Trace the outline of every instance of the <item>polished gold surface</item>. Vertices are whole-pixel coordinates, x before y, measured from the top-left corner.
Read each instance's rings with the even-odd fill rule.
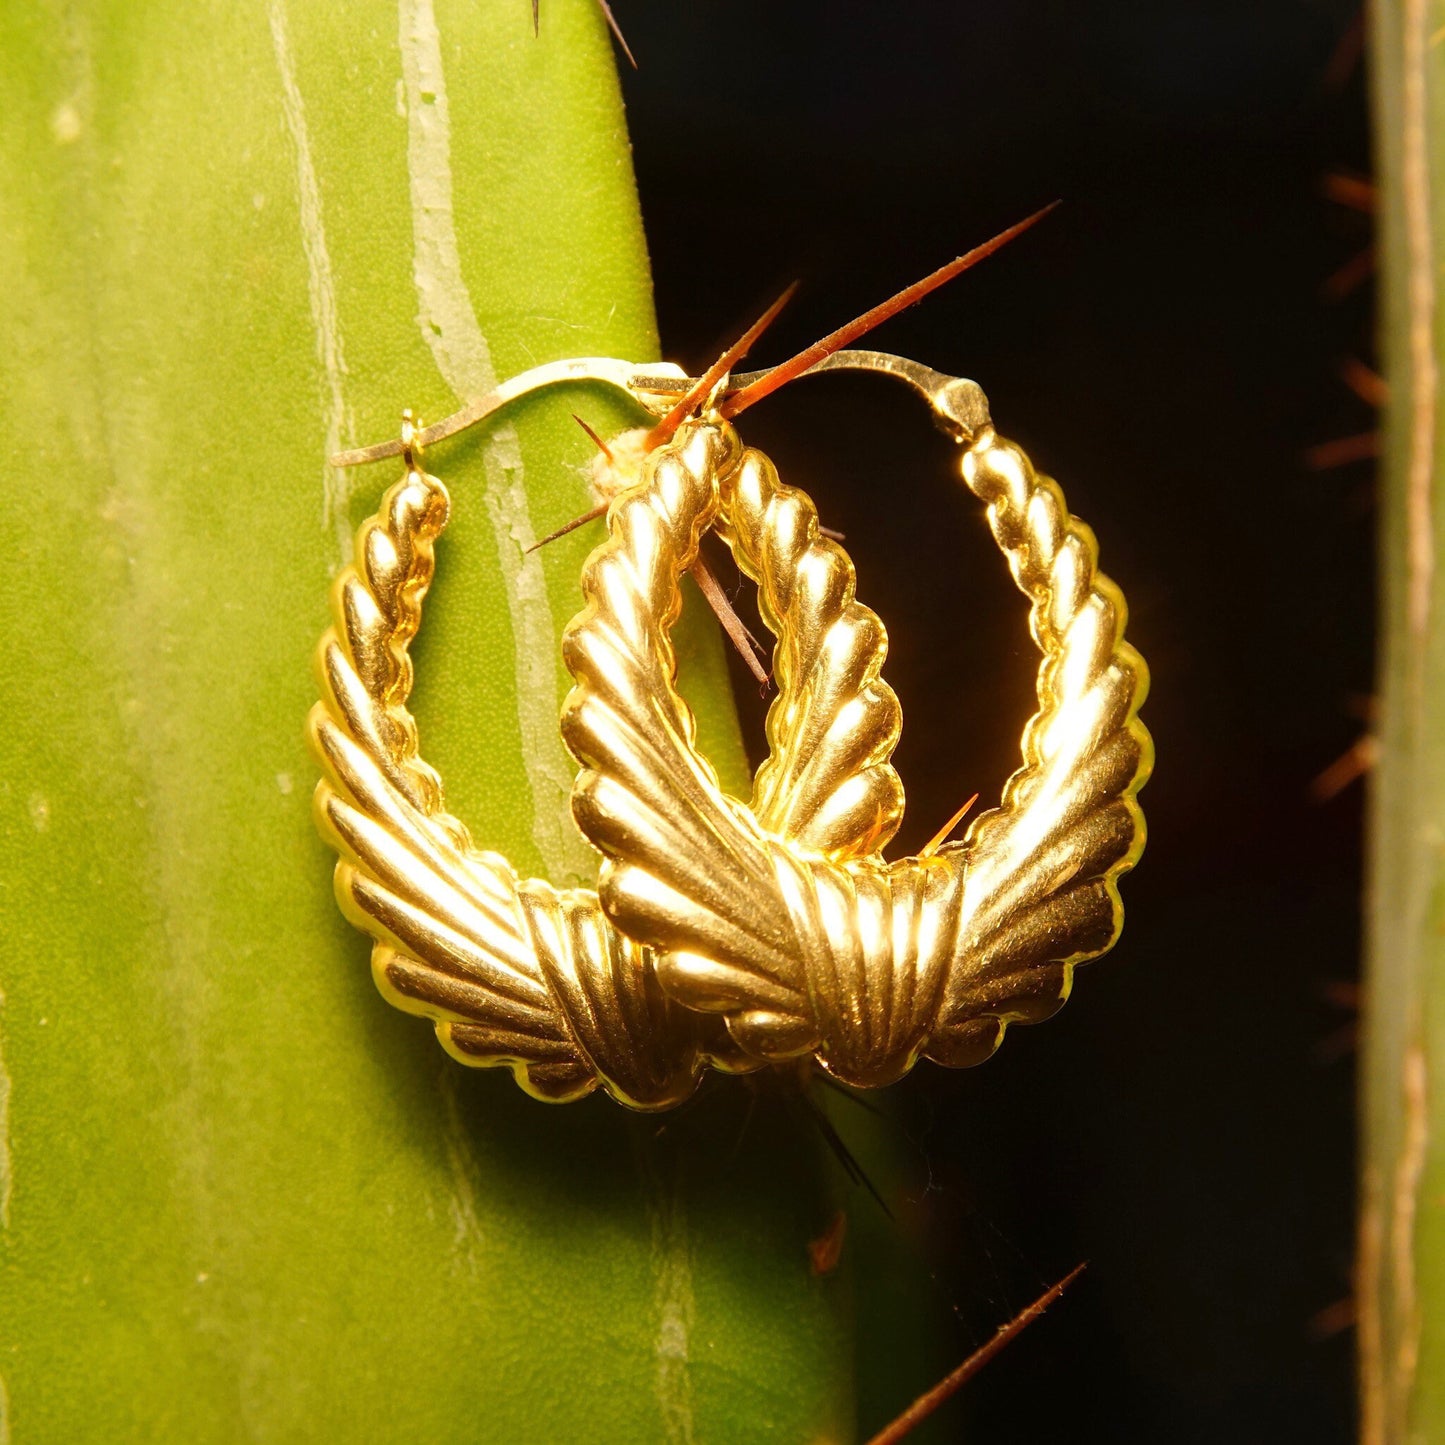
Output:
[[[599,894],[519,879],[503,858],[475,850],[463,825],[445,812],[438,776],[417,757],[409,653],[448,508],[446,490],[415,463],[421,441],[455,433],[537,386],[582,379],[618,384],[658,415],[692,384],[675,369],[596,359],[540,366],[428,430],[333,459],[343,465],[403,453],[408,470],[358,536],[356,563],[337,580],[333,626],[321,643],[323,701],[311,713],[311,737],[326,774],[316,793],[318,820],[341,856],[335,879],[344,912],[375,939],[373,973],[396,1006],[432,1018],[446,1048],[465,1063],[509,1065],[529,1093],[559,1101],[602,1087],[633,1108],[664,1109],[688,1096],[708,1061],[735,1071],[809,1055],[840,1078],[865,1087],[895,1080],[923,1055],[954,1066],[988,1057],[1010,1022],[1046,1018],[1067,998],[1074,967],[1108,949],[1122,924],[1117,881],[1141,854],[1145,831],[1135,796],[1151,770],[1152,746],[1137,714],[1148,684],[1144,663],[1124,640],[1124,600],[1098,568],[1093,534],[1068,512],[1058,487],[994,432],[980,388],[897,357],[841,351],[813,368],[877,370],[908,383],[928,401],[939,424],[963,445],[962,480],[986,504],[993,533],[1031,607],[1030,630],[1041,651],[1038,711],[1023,733],[1023,765],[963,839],[930,856],[885,863],[880,854],[899,824],[903,792],[889,760],[900,729],[898,701],[879,675],[888,644],[880,621],[854,599],[854,570],[844,550],[820,535],[813,506],[713,413],[688,423],[644,460],[640,479],[617,478],[607,541],[590,556],[582,577],[586,604],[563,644],[576,684],[563,712],[563,735],[580,763],[573,814],[604,857]],[[748,805],[727,796],[696,746],[692,715],[676,690],[670,629],[680,609],[680,577],[713,525],[758,587],[763,618],[776,637],[769,749]],[[749,382],[738,376],[716,387],[710,405]]]
[[[1008,1023],[1042,1020],[1067,998],[1075,966],[1108,949],[1122,925],[1117,880],[1141,855],[1145,827],[1135,798],[1152,765],[1151,741],[1136,714],[1147,689],[1147,669],[1123,636],[1126,609],[1118,589],[1099,571],[1093,534],[1067,511],[1060,489],[992,429],[979,388],[890,357],[881,366],[927,396],[942,424],[963,443],[962,480],[987,506],[991,529],[1031,607],[1030,628],[1040,650],[1039,709],[1024,731],[1022,765],[1006,786],[1000,806],[976,819],[964,840],[930,856],[891,863],[838,846],[844,836],[882,847],[897,824],[896,779],[886,761],[897,727],[875,732],[861,699],[885,692],[878,679],[887,641],[870,613],[852,614],[853,568],[841,548],[820,536],[810,501],[780,483],[771,464],[714,416],[688,423],[647,461],[641,482],[612,503],[608,540],[591,555],[582,575],[587,607],[569,628],[564,651],[576,683],[563,712],[563,736],[582,767],[574,792],[574,817],[605,858],[598,886],[606,913],[628,935],[658,949],[658,975],[668,996],[694,1010],[721,1015],[739,1049],[773,1062],[812,1054],[837,1077],[862,1087],[890,1083],[925,1055],[949,1066],[976,1063],[995,1050]],[[757,776],[750,808],[727,796],[694,745],[691,715],[676,690],[669,629],[678,612],[678,585],[703,529],[714,522],[759,590],[762,614],[776,636],[775,671],[781,692],[768,717],[772,756]]]
[[[600,1084],[622,1103],[641,1109],[669,1108],[691,1093],[706,1062],[739,1071],[762,1061],[742,1055],[716,1020],[684,1009],[660,990],[648,949],[615,932],[592,890],[559,890],[538,879],[521,880],[503,857],[475,849],[465,826],[446,812],[439,775],[418,757],[416,725],[406,706],[413,679],[409,653],[433,572],[434,544],[446,524],[450,504],[445,487],[417,463],[420,436],[408,422],[401,445],[407,470],[357,536],[355,561],[336,579],[332,623],[318,650],[323,698],[309,716],[309,736],[325,774],[314,795],[319,828],[339,853],[335,890],[346,916],[375,939],[372,967],[380,992],[398,1007],[434,1020],[442,1045],[465,1064],[509,1066],[528,1093],[556,1102],[581,1097]],[[887,758],[900,730],[897,700],[875,675],[883,631],[875,616],[851,600],[851,568],[846,593],[814,586],[803,572],[790,610],[803,646],[774,706],[775,757],[760,775],[765,822],[781,837],[840,859],[869,852],[892,834],[901,809],[901,788]],[[660,468],[650,527],[633,535],[637,546],[676,556],[667,508],[683,500],[689,509],[682,549],[691,550],[717,507],[714,478],[737,460],[731,432],[693,429],[676,465]],[[677,577],[666,571],[667,581],[646,598],[664,631],[676,615]],[[683,751],[694,758],[690,715],[676,702],[671,722]],[[627,616],[643,600],[624,586],[616,601]],[[668,490],[674,472],[689,479],[685,499]],[[610,624],[599,619],[590,636],[604,642]],[[820,770],[799,765],[810,753],[826,763]],[[824,670],[808,645],[830,652]],[[830,682],[820,694],[813,679],[825,670]],[[634,698],[635,710],[669,699]]]

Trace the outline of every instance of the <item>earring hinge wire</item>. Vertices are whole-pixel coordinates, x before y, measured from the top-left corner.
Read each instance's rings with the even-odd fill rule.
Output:
[[[412,442],[420,450],[478,424],[521,397],[550,386],[568,383],[600,382],[625,392],[653,416],[667,413],[670,402],[697,382],[672,363],[642,365],[611,358],[577,358],[543,364],[517,375],[454,414],[415,433]],[[899,355],[865,350],[840,350],[820,360],[802,375],[841,371],[864,371],[892,376],[910,386],[929,403],[940,426],[957,440],[969,440],[989,424],[988,400],[975,382],[946,375]],[[403,454],[403,441],[395,440],[333,454],[328,463],[336,468],[348,468]],[[740,391],[767,374],[766,370],[729,375],[710,400],[714,405],[723,397]]]

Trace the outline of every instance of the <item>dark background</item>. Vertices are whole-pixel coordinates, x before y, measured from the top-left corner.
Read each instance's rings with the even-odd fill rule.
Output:
[[[1372,411],[1339,380],[1342,358],[1372,359],[1370,282],[1331,302],[1326,279],[1369,244],[1370,219],[1324,197],[1326,173],[1368,170],[1364,76],[1351,58],[1352,0],[1094,0],[876,4],[618,0],[615,9],[642,67],[623,75],[666,356],[700,369],[793,278],[804,288],[752,360],[770,364],[1056,196],[1065,204],[1036,230],[869,341],[981,382],[998,424],[1062,481],[1131,602],[1130,634],[1150,663],[1157,771],[1144,796],[1152,840],[1141,868],[1124,882],[1127,928],[1115,952],[1083,973],[1065,1013],[1041,1028],[1016,1030],[993,1062],[954,1076],[927,1066],[894,1092],[905,1173],[899,1227],[921,1232],[925,1330],[941,1353],[902,1366],[920,1389],[1081,1258],[1090,1268],[1068,1297],[969,1386],[930,1438],[990,1441],[1346,1442],[1353,1434],[1350,1292],[1354,1150],[1349,987],[1359,947],[1360,785],[1321,803],[1310,782],[1361,735],[1371,679],[1373,533],[1369,464],[1320,471],[1305,464],[1311,445],[1373,427]],[[914,849],[976,788],[990,800],[1014,764],[1034,682],[1024,612],[942,438],[914,398],[878,379],[804,381],[748,415],[746,431],[846,534],[866,599],[890,626],[889,678],[905,703],[905,736],[897,758],[912,804],[900,843]],[[900,1335],[871,1313],[864,1290],[865,1428],[879,1427],[904,1401],[872,1381]]]

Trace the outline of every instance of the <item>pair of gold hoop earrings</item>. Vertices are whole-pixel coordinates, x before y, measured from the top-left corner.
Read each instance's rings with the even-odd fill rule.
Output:
[[[961,480],[986,506],[992,533],[1030,607],[1030,629],[1041,654],[1037,711],[1023,732],[1022,760],[996,808],[977,817],[961,841],[890,863],[881,854],[902,820],[903,790],[890,758],[902,728],[898,700],[881,676],[887,637],[877,616],[855,599],[855,570],[843,547],[821,534],[812,500],[782,483],[769,459],[741,442],[720,403],[750,379],[724,377],[610,503],[607,538],[584,563],[583,609],[566,630],[563,655],[575,682],[561,714],[561,736],[579,765],[572,803],[575,822],[603,859],[596,891],[519,878],[505,858],[476,849],[465,826],[445,810],[440,776],[418,757],[409,653],[450,505],[446,487],[422,468],[421,449],[540,387],[570,381],[609,382],[659,416],[694,385],[678,369],[587,358],[535,368],[428,431],[404,421],[401,440],[337,457],[340,466],[401,454],[406,471],[358,533],[355,562],[339,576],[319,657],[323,693],[308,726],[324,775],[315,795],[320,829],[337,851],[336,892],[345,915],[374,939],[372,972],[385,998],[433,1021],[444,1048],[467,1065],[508,1065],[525,1091],[552,1102],[579,1098],[599,1086],[631,1109],[666,1110],[689,1097],[707,1066],[736,1073],[809,1057],[842,1082],[867,1088],[896,1081],[922,1057],[961,1067],[991,1055],[1009,1023],[1043,1020],[1067,999],[1074,968],[1109,949],[1123,922],[1117,882],[1143,852],[1144,823],[1136,798],[1152,767],[1152,744],[1139,716],[1148,670],[1125,638],[1122,594],[1099,570],[1093,533],[1069,513],[1059,487],[994,430],[979,386],[879,352],[838,351],[811,370],[880,370],[914,387],[962,449]],[[776,640],[767,756],[746,805],[726,794],[696,745],[692,714],[677,691],[670,630],[679,612],[681,578],[712,528],[759,590],[759,612]]]

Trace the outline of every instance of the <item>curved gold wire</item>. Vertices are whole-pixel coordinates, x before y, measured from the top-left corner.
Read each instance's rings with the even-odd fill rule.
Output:
[[[1099,570],[1093,533],[1069,513],[1058,486],[993,431],[978,387],[903,362],[895,372],[927,396],[943,424],[964,443],[962,480],[986,504],[993,533],[1031,607],[1030,627],[1041,652],[1037,712],[1023,734],[1023,764],[1006,785],[1000,806],[976,819],[961,843],[892,864],[877,856],[832,857],[820,842],[783,836],[778,801],[806,788],[841,799],[848,783],[830,775],[829,730],[850,728],[849,699],[830,695],[827,652],[803,625],[798,599],[852,596],[853,571],[841,549],[819,536],[813,507],[715,415],[683,425],[671,455],[649,461],[640,484],[612,504],[608,539],[589,558],[582,577],[588,606],[570,627],[563,648],[576,684],[563,710],[563,737],[583,768],[574,786],[573,816],[605,858],[598,885],[604,908],[619,928],[658,950],[658,975],[668,994],[690,1008],[722,1015],[735,1042],[746,1054],[775,1062],[815,1052],[821,1065],[852,1085],[877,1086],[899,1078],[922,1054],[955,1067],[988,1057],[1011,1022],[1034,1022],[1054,1012],[1068,995],[1074,967],[1111,947],[1123,921],[1116,881],[1141,855],[1145,830],[1136,797],[1152,766],[1152,743],[1137,714],[1148,687],[1145,664],[1123,637],[1126,613],[1121,593]],[[717,527],[759,589],[760,611],[777,638],[775,669],[784,694],[809,697],[811,718],[799,754],[780,747],[775,725],[791,707],[781,694],[769,717],[773,756],[757,776],[751,810],[725,795],[693,745],[690,713],[675,689],[669,633],[679,579],[717,495]],[[886,642],[879,630],[866,669],[875,677]],[[718,473],[691,463],[716,456],[732,460]]]
[[[621,390],[646,411],[661,417],[675,401],[698,383],[672,363],[639,364],[612,358],[574,358],[541,364],[506,380],[492,391],[438,422],[413,432],[417,448],[429,447],[483,422],[512,403],[539,390],[562,384],[597,383]],[[842,370],[860,370],[896,376],[928,399],[941,423],[956,434],[971,431],[987,421],[987,404],[975,382],[945,376],[906,358],[867,350],[843,349],[820,360],[800,375],[807,376]],[[345,469],[403,454],[406,443],[401,438],[333,454],[328,465]],[[710,399],[715,405],[769,375],[766,371],[733,374],[720,379]]]
[[[432,1019],[445,1049],[466,1064],[509,1066],[525,1091],[549,1101],[574,1100],[600,1085],[630,1108],[653,1110],[674,1106],[691,1093],[706,1062],[734,1071],[756,1067],[715,1024],[670,1000],[658,985],[649,950],[618,933],[603,914],[596,892],[519,878],[505,858],[476,849],[465,826],[446,811],[440,777],[418,756],[416,723],[407,707],[413,676],[409,653],[434,569],[434,545],[450,513],[447,490],[418,461],[425,432],[407,416],[395,452],[404,454],[407,470],[358,533],[355,558],[334,583],[331,624],[318,649],[323,699],[310,712],[308,734],[324,773],[314,796],[319,828],[338,853],[335,889],[345,916],[375,939],[371,968],[380,991],[397,1007]],[[784,685],[776,707],[787,713],[774,730],[776,805],[765,814],[781,835],[840,859],[871,850],[893,833],[901,813],[902,789],[888,759],[901,726],[897,701],[872,664],[882,624],[851,598],[851,587],[799,593],[790,617],[819,649]],[[647,526],[633,532],[634,545],[654,556],[693,550],[716,510],[715,476],[735,468],[737,444],[731,432],[694,430],[654,454]],[[788,763],[821,743],[829,762],[822,779],[793,778]],[[668,629],[680,604],[675,577],[649,600]],[[588,636],[605,652],[611,623],[599,614]],[[677,714],[678,743],[692,751],[691,717]],[[817,711],[826,696],[829,728],[820,740]]]

